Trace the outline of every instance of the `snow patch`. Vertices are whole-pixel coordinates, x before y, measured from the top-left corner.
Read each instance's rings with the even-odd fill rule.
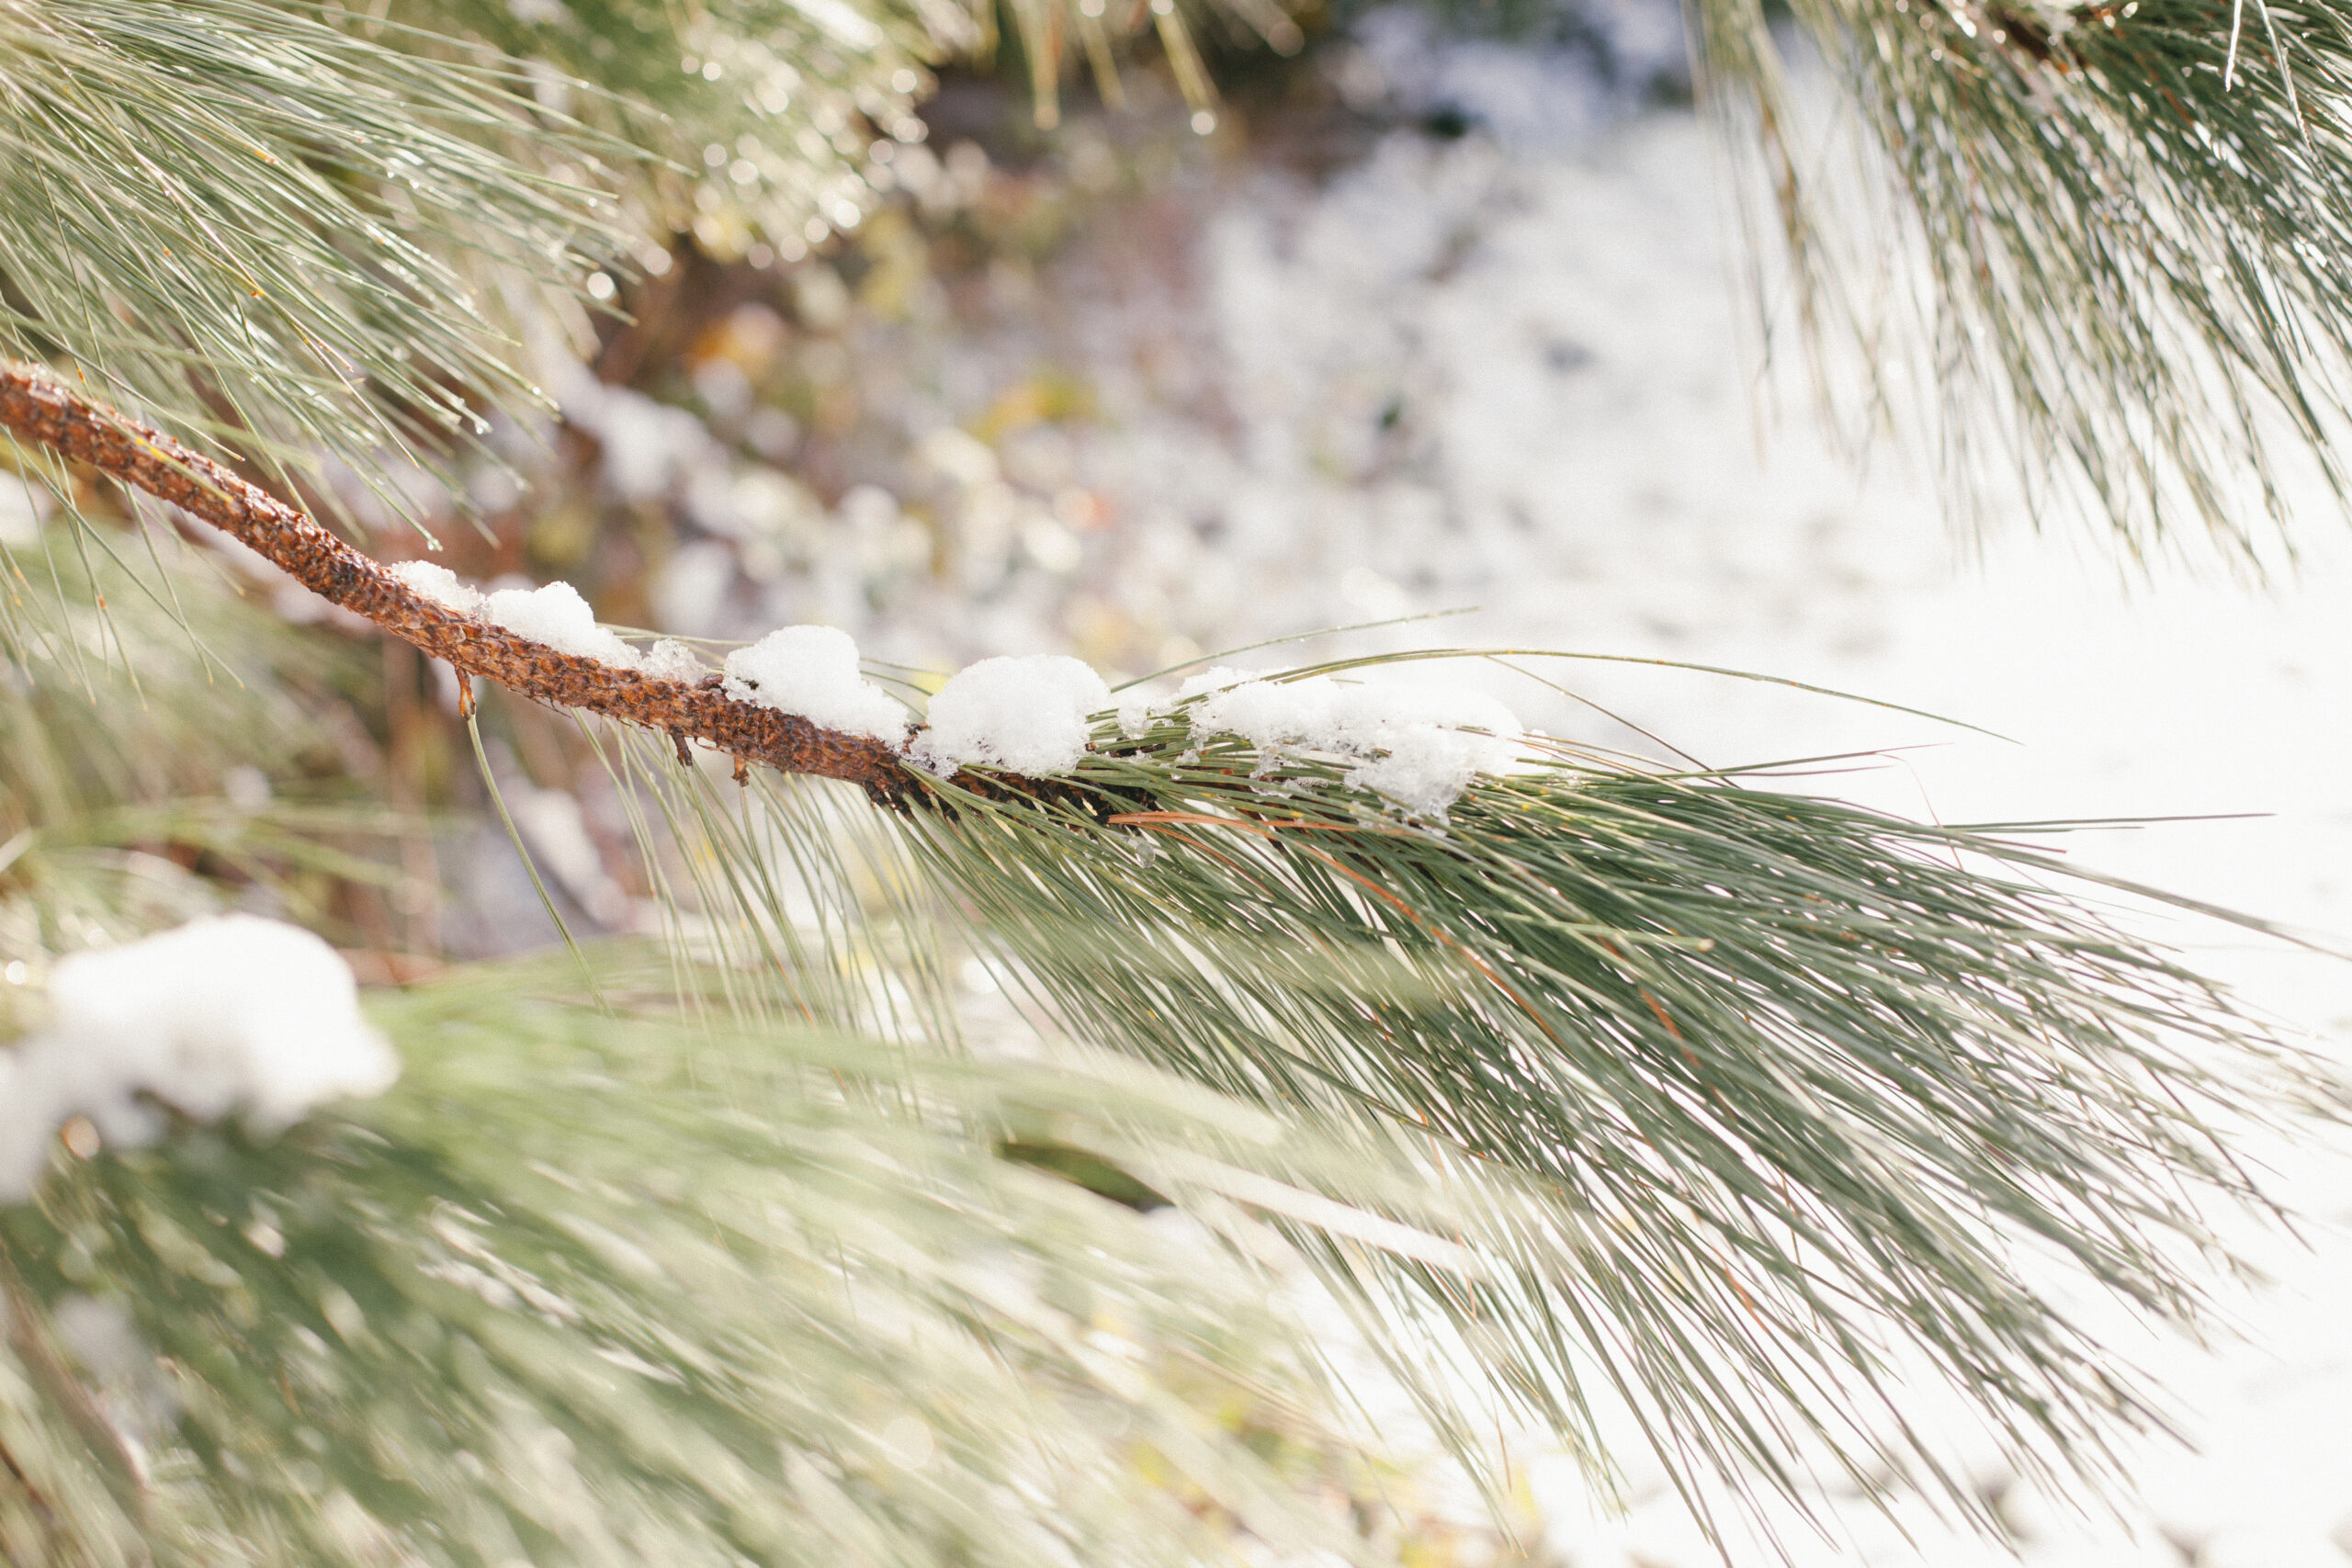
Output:
[[[1146,733],[1154,718],[1176,712],[1185,701],[1204,694],[1222,690],[1253,679],[1250,673],[1218,666],[1185,678],[1172,695],[1153,696],[1140,688],[1130,688],[1118,703],[1117,713],[1122,734],[1131,739]]]
[[[931,699],[927,726],[908,752],[919,765],[949,778],[965,764],[979,764],[1035,777],[1068,773],[1085,756],[1091,732],[1091,716],[1113,705],[1110,691],[1100,674],[1081,660],[1061,655],[986,659],[959,671]]]
[[[425,599],[450,610],[469,615],[478,611],[485,599],[481,592],[460,581],[449,569],[425,560],[413,559],[392,564],[387,569],[391,576]]]
[[[804,717],[824,728],[881,740],[895,747],[902,743],[911,722],[905,707],[885,690],[861,677],[857,645],[848,634],[831,626],[806,625],[775,629],[751,646],[732,651],[726,660],[724,691],[734,699]]]
[[[207,1122],[238,1111],[260,1132],[279,1132],[327,1099],[379,1094],[396,1079],[400,1066],[390,1046],[359,1013],[356,983],[348,964],[320,937],[296,927],[246,914],[204,919],[142,942],[71,954],[53,968],[49,989],[53,1020],[48,1031],[0,1055],[0,1203],[25,1200],[48,1165],[51,1134],[69,1117],[87,1116],[106,1144],[137,1147],[158,1137],[166,1122],[146,1096]]]
[[[670,639],[656,643],[650,653],[642,653],[597,624],[592,608],[573,586],[560,581],[534,589],[506,589],[486,593],[461,581],[448,569],[420,558],[390,564],[387,570],[394,578],[426,600],[566,653],[587,658],[616,668],[640,670],[658,679],[697,681],[707,671],[685,646]]]
[[[650,679],[673,681],[689,684],[698,683],[710,671],[690,648],[677,639],[664,638],[655,642],[642,656],[641,671]]]
[[[492,592],[483,598],[477,612],[482,620],[562,652],[582,657],[622,669],[638,669],[642,656],[617,636],[599,626],[589,604],[569,582],[554,581],[535,590],[510,589]]]
[[[1318,675],[1285,682],[1247,679],[1235,685],[1230,671],[1212,671],[1187,682],[1182,696],[1202,693],[1189,715],[1194,735],[1232,734],[1242,738],[1271,761],[1294,749],[1359,760],[1347,777],[1351,785],[1374,791],[1417,816],[1442,818],[1476,774],[1506,774],[1521,766],[1523,726],[1505,705],[1478,692],[1435,682],[1356,685]]]

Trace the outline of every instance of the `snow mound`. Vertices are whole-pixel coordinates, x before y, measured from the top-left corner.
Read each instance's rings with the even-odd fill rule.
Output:
[[[427,600],[461,614],[474,614],[481,606],[485,596],[478,590],[461,581],[449,569],[420,558],[394,563],[387,569],[393,577]]]
[[[831,626],[807,625],[780,628],[726,657],[724,691],[730,697],[806,718],[826,729],[875,739],[897,747],[904,741],[910,721],[906,708],[886,691],[861,677],[857,645],[848,634]]]
[[[964,764],[979,764],[1036,777],[1067,773],[1085,755],[1091,731],[1091,716],[1112,706],[1112,694],[1100,674],[1081,660],[1063,655],[986,659],[959,671],[931,699],[927,729],[918,737],[908,753],[919,765],[949,778]]]
[[[672,681],[691,684],[698,683],[710,671],[685,644],[675,639],[664,638],[655,642],[642,656],[641,671],[650,679]]]
[[[396,1080],[400,1066],[388,1043],[362,1020],[353,972],[325,941],[300,928],[244,914],[204,919],[137,942],[73,954],[57,964],[51,979],[51,1027],[0,1057],[0,1203],[26,1199],[47,1165],[51,1134],[69,1117],[88,1116],[106,1143],[134,1146],[153,1141],[165,1123],[146,1096],[208,1122],[241,1110],[259,1131],[280,1131],[328,1099],[378,1094]]]
[[[1347,777],[1351,785],[1374,791],[1416,816],[1441,818],[1477,774],[1507,774],[1521,766],[1523,726],[1504,704],[1479,692],[1439,683],[1347,684],[1324,675],[1286,682],[1239,680],[1230,671],[1214,671],[1187,682],[1179,699],[1203,693],[1189,713],[1194,735],[1236,734],[1271,760],[1295,749],[1359,760]]]
[[[1219,665],[1186,678],[1173,694],[1155,697],[1142,687],[1131,687],[1120,700],[1116,710],[1122,734],[1132,739],[1145,734],[1154,718],[1178,712],[1185,702],[1203,694],[1222,690],[1254,679],[1250,674]]]
[[[511,589],[492,592],[481,600],[478,612],[481,620],[560,651],[623,669],[639,669],[642,657],[616,635],[599,626],[589,604],[569,582],[554,581],[535,590]]]
[[[566,653],[587,658],[618,668],[639,670],[653,678],[695,682],[707,671],[684,644],[666,638],[643,654],[596,623],[592,608],[573,586],[559,581],[536,589],[510,589],[486,593],[460,581],[448,568],[415,558],[389,566],[390,574],[425,599]]]

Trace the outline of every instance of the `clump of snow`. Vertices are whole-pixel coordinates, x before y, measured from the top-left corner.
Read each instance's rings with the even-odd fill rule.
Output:
[[[1442,818],[1476,774],[1506,774],[1521,764],[1523,727],[1505,704],[1478,692],[1435,682],[1351,684],[1322,675],[1287,682],[1236,680],[1232,671],[1213,671],[1186,682],[1182,697],[1204,693],[1189,712],[1193,735],[1233,734],[1243,739],[1271,761],[1294,749],[1359,760],[1347,777],[1352,786],[1372,790],[1417,816]]]
[[[360,1015],[355,979],[347,964],[321,938],[299,928],[251,915],[201,919],[170,932],[117,947],[74,953],[56,964],[50,981],[51,1027],[0,1057],[0,1202],[27,1198],[47,1163],[50,1135],[69,1117],[87,1116],[107,1143],[133,1146],[153,1141],[164,1124],[150,1098],[208,1122],[239,1111],[260,1131],[279,1131],[327,1099],[377,1094],[395,1081],[400,1066],[389,1044]]]
[[[808,719],[824,728],[876,739],[895,746],[903,742],[910,723],[906,708],[882,688],[862,678],[856,644],[848,634],[830,626],[793,626],[771,632],[752,646],[730,652],[726,660],[724,691],[731,697]]]
[[[909,753],[920,765],[948,777],[965,764],[980,764],[1036,777],[1069,772],[1085,754],[1091,731],[1091,716],[1113,705],[1111,693],[1100,674],[1080,660],[1063,655],[986,659],[956,673],[930,701],[927,729],[916,739]]]
[[[1252,679],[1249,673],[1220,666],[1187,677],[1173,694],[1153,697],[1142,687],[1131,687],[1118,703],[1117,713],[1122,734],[1131,739],[1147,732],[1154,717],[1175,712],[1189,699],[1205,693],[1218,691]]]
[[[480,591],[461,581],[449,569],[423,559],[413,559],[390,565],[389,572],[421,596],[450,610],[471,615],[481,607],[485,597]]]
[[[642,661],[639,653],[613,633],[599,626],[589,604],[569,582],[554,581],[535,590],[508,589],[483,596],[477,613],[482,620],[568,654],[587,658],[619,668],[637,669]]]
[[[642,656],[641,671],[650,679],[673,681],[692,684],[700,682],[710,671],[684,642],[666,637],[655,642]]]
[[[534,589],[506,589],[486,593],[462,581],[448,569],[420,558],[390,565],[390,574],[425,599],[567,653],[588,658],[618,668],[641,670],[654,678],[691,682],[700,680],[707,669],[683,643],[664,638],[643,654],[596,623],[592,608],[573,586],[560,581]]]

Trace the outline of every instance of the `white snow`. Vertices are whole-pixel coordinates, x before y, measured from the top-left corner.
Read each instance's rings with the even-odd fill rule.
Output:
[[[617,668],[640,670],[653,678],[694,682],[707,671],[688,648],[674,639],[662,639],[642,653],[597,624],[592,608],[573,586],[560,581],[533,589],[515,588],[486,592],[462,581],[447,568],[419,558],[391,564],[388,569],[394,577],[425,599],[570,654],[589,658]]]
[[[655,642],[642,656],[641,671],[650,679],[673,681],[690,684],[699,682],[710,671],[689,647],[676,639],[663,638]]]
[[[390,573],[425,599],[564,651],[620,668],[637,669],[653,679],[695,682],[709,671],[682,641],[664,638],[641,652],[596,624],[592,608],[571,584],[558,581],[535,589],[506,589],[486,593],[459,580],[449,569],[419,558],[390,564]]]
[[[461,581],[449,569],[421,558],[394,563],[388,568],[390,573],[421,596],[450,610],[470,615],[479,610],[484,600],[483,592]]]
[[[1250,681],[1216,686],[1234,672],[1215,670],[1188,682],[1208,691],[1189,711],[1193,735],[1234,734],[1247,740],[1271,762],[1293,749],[1360,760],[1348,777],[1350,784],[1376,792],[1415,815],[1441,818],[1477,774],[1507,774],[1521,763],[1523,727],[1503,703],[1474,690],[1430,682],[1353,684],[1323,674],[1288,682]]]
[[[571,583],[555,581],[535,590],[511,589],[492,592],[484,597],[477,612],[482,620],[568,654],[587,658],[619,668],[637,669],[642,661],[639,652],[613,633],[599,626],[589,604]]]
[[[1116,710],[1123,735],[1132,738],[1145,734],[1155,718],[1179,712],[1189,699],[1259,679],[1254,673],[1218,665],[1185,678],[1172,694],[1154,697],[1145,686],[1131,686],[1120,699]]]
[[[282,1130],[325,1100],[378,1094],[395,1081],[400,1066],[387,1042],[361,1018],[351,968],[322,938],[291,925],[242,914],[199,919],[169,932],[120,946],[73,953],[56,964],[50,980],[51,1025],[0,1058],[0,1202],[27,1198],[48,1162],[51,1134],[72,1116],[88,1117],[106,1144],[134,1146],[153,1141],[166,1123],[146,1097],[208,1122],[243,1110],[248,1123],[264,1132]]]
[[[1158,703],[1147,693],[1139,689],[1132,688],[1119,698],[1114,710],[1122,737],[1133,739],[1145,734],[1150,727],[1152,719],[1161,711],[1164,705]]]
[[[824,728],[881,740],[893,746],[902,744],[910,723],[907,709],[883,688],[861,677],[857,645],[848,634],[831,626],[807,625],[781,628],[727,656],[725,691],[732,698],[804,717]]]
[[[1091,716],[1114,705],[1108,685],[1093,668],[1072,657],[1046,655],[987,659],[967,667],[949,679],[929,704],[928,728],[917,737],[909,753],[920,765],[950,778],[964,764],[980,764],[1036,777],[1069,772],[1087,752]]]

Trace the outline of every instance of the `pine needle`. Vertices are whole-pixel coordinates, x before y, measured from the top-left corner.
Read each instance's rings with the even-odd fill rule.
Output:
[[[1886,1470],[1939,1478],[1962,1513],[1977,1506],[1887,1401],[1890,1366],[1923,1358],[2014,1445],[2098,1472],[2115,1427],[2150,1425],[2154,1408],[2081,1328],[2018,1281],[2022,1256],[2049,1257],[2159,1319],[2197,1320],[2201,1258],[2228,1263],[2193,1195],[2267,1206],[2228,1148],[2245,1124],[2345,1107],[2342,1086],[2244,1016],[2222,992],[2061,889],[2071,870],[2019,845],[1748,785],[1731,773],[1660,773],[1556,748],[1510,778],[1480,779],[1441,822],[1416,821],[1347,780],[1347,761],[1194,733],[1182,706],[1135,736],[1102,728],[1068,797],[990,798],[943,783],[903,829],[926,868],[962,896],[976,931],[1072,1037],[1146,1059],[1452,1187],[1474,1170],[1488,1203],[1453,1233],[1496,1267],[1471,1280],[1321,1248],[1329,1278],[1378,1322],[1424,1322],[1476,1347],[1467,1361],[1524,1413],[1598,1452],[1593,1378],[1636,1413],[1671,1473],[1795,1495],[1794,1435],[1856,1481]],[[1399,1359],[1438,1410],[1448,1399]]]
[[[2055,9],[2023,4],[1912,5],[1909,0],[1798,0],[1793,18],[1830,68],[1855,141],[1816,133],[1808,104],[1761,0],[1703,0],[1695,12],[1710,106],[1745,171],[1742,196],[1769,191],[1769,211],[1747,214],[1750,243],[1786,258],[1789,306],[1824,359],[1819,383],[1860,387],[1859,396],[1831,398],[1860,443],[1891,420],[1933,442],[1947,497],[1965,518],[2021,483],[2027,510],[2039,516],[2084,502],[2136,557],[2208,536],[2243,568],[2271,562],[2299,472],[2344,497],[2345,367],[2352,343],[2352,144],[2340,116],[2305,112],[2352,85],[2352,25],[2329,3],[2256,3],[2267,48],[2248,57],[2242,0],[2144,0]]]

